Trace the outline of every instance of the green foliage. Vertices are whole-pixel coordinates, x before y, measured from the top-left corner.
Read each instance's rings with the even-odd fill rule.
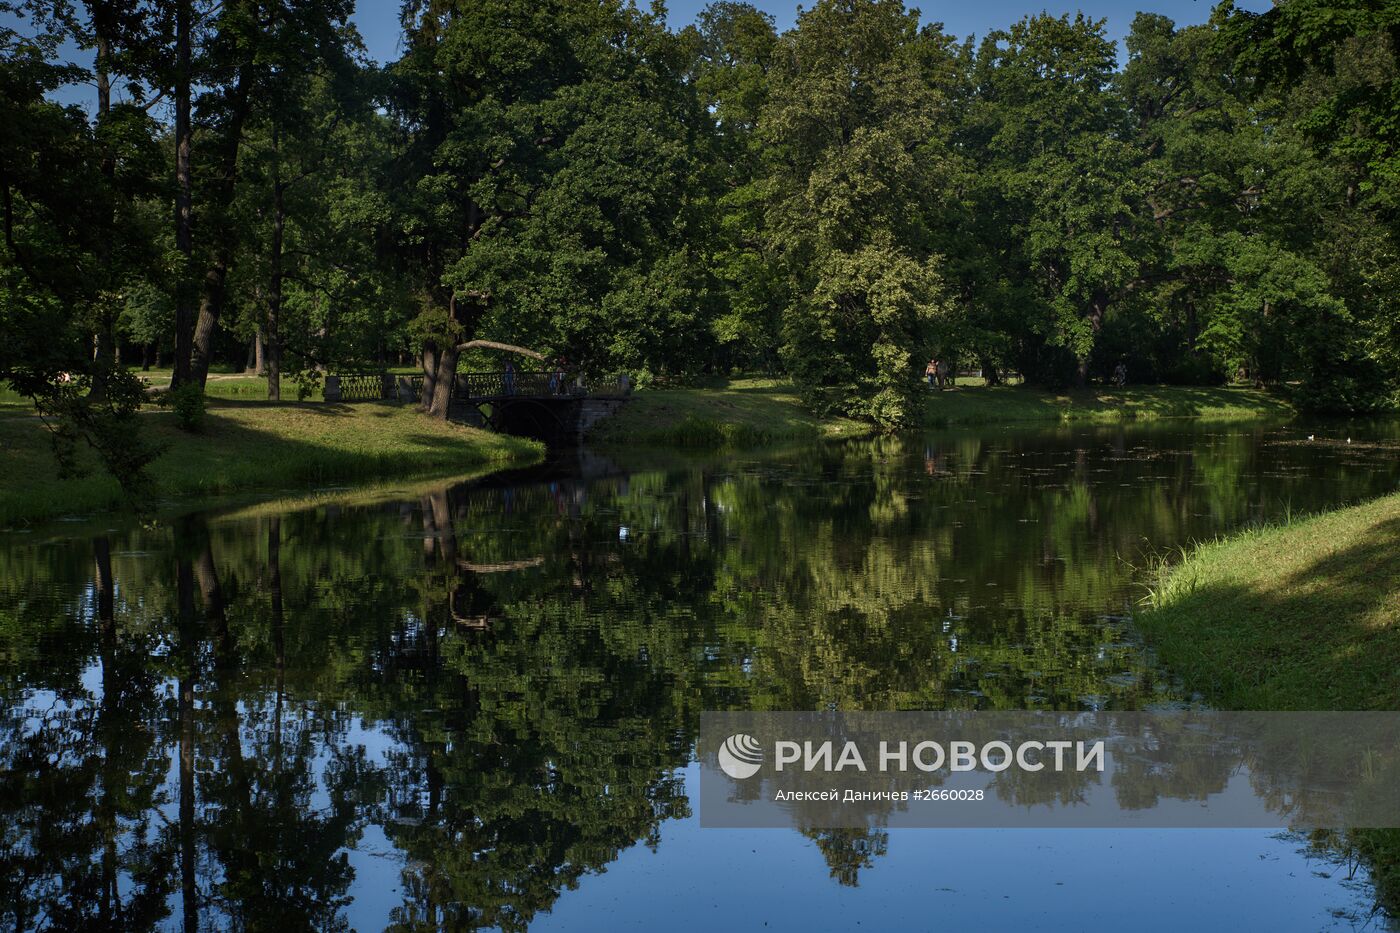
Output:
[[[58,380],[35,397],[36,408],[49,431],[58,478],[81,478],[89,472],[81,455],[84,447],[94,452],[105,471],[117,481],[126,499],[135,503],[148,489],[147,465],[161,452],[139,430],[138,411],[145,397],[145,384],[125,370],[99,370],[102,391],[94,392],[94,377],[85,375]]]
[[[705,218],[699,209],[705,119],[684,77],[690,64],[685,43],[665,29],[659,17],[611,0],[601,4],[493,0],[445,10],[431,3],[411,11],[406,56],[391,68],[391,110],[408,138],[398,163],[394,205],[401,227],[399,250],[421,304],[416,330],[443,345],[481,336],[529,346],[587,370],[681,368],[708,356],[707,274],[699,262],[705,248]]]
[[[919,361],[927,359],[942,298],[940,262],[932,249],[924,212],[934,205],[941,158],[933,139],[945,99],[931,79],[941,51],[936,34],[918,27],[916,17],[895,0],[854,4],[830,1],[801,14],[797,28],[781,42],[770,77],[770,98],[758,122],[767,175],[767,240],[789,278],[790,304],[783,313],[782,359],[798,384],[812,396],[826,388],[863,401],[864,414],[888,429],[913,422]]]
[[[307,401],[320,391],[324,377],[324,373],[316,369],[300,369],[291,374],[292,380],[298,401]]]
[[[150,122],[124,109],[99,126],[90,126],[80,108],[56,105],[46,95],[82,73],[75,68],[53,64],[63,34],[41,19],[37,37],[22,40],[9,26],[0,27],[0,122],[6,129],[0,137],[0,207],[4,238],[0,267],[0,379],[33,401],[50,432],[57,473],[72,476],[84,470],[81,452],[89,448],[130,499],[141,495],[146,485],[145,466],[157,453],[143,438],[136,413],[144,399],[144,385],[114,360],[113,328],[121,301],[119,287],[122,276],[145,271],[147,230],[134,215],[131,206],[146,185],[141,170],[149,167]]]
[[[925,417],[919,379],[930,357],[1055,388],[1108,380],[1121,365],[1133,382],[1248,383],[1286,393],[1307,409],[1366,412],[1400,405],[1400,219],[1395,11],[1374,3],[1292,0],[1257,16],[1223,4],[1207,25],[1180,28],[1160,14],[1136,16],[1122,58],[1099,20],[1039,13],[961,45],[897,0],[821,0],[780,36],[770,16],[739,0],[717,1],[677,33],[660,12],[621,1],[425,0],[405,6],[403,57],[380,70],[363,62],[346,0],[234,1],[202,15],[187,73],[170,61],[169,10],[152,4],[14,4],[28,32],[0,26],[0,165],[5,237],[0,256],[0,377],[26,398],[48,397],[82,435],[101,430],[58,387],[75,378],[101,401],[117,359],[160,357],[203,304],[199,360],[243,365],[249,344],[262,346],[269,394],[280,395],[280,373],[392,364],[435,343],[438,376],[451,378],[459,342],[479,337],[528,346],[583,372],[630,370],[641,382],[755,371],[787,377],[817,416],[854,416],[892,430]],[[186,245],[170,224],[172,135],[146,97],[184,76],[194,83],[194,240]],[[106,89],[93,113],[54,102],[57,92],[86,80]],[[60,63],[64,42],[98,52],[91,70]]]
[[[165,397],[180,429],[190,433],[201,433],[204,428],[206,409],[206,400],[203,388],[195,384],[188,383],[168,390]]]

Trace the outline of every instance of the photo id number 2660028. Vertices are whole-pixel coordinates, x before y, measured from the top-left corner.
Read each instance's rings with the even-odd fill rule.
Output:
[[[980,788],[972,789],[926,788],[913,791],[911,795],[911,800],[918,801],[936,802],[947,801],[980,801],[984,799],[984,790]]]

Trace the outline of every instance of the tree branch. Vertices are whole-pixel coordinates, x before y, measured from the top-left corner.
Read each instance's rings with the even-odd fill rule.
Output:
[[[474,348],[494,349],[523,355],[541,361],[545,359],[544,355],[532,350],[518,346],[487,340],[475,339],[457,345],[456,350],[461,351]]]

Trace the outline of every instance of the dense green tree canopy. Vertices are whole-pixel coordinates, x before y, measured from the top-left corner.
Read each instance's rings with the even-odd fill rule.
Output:
[[[1397,304],[1397,25],[1393,3],[1287,0],[1258,16],[1222,3],[1207,25],[1180,28],[1159,14],[1139,14],[1121,47],[1086,16],[1034,15],[961,45],[899,0],[820,0],[780,36],[769,17],[741,0],[719,0],[681,31],[631,3],[421,0],[404,7],[402,58],[381,68],[363,61],[344,0],[90,3],[7,3],[0,73],[4,225],[0,309],[6,334],[0,376],[63,415],[70,435],[100,443],[102,418],[122,416],[126,364],[173,358],[177,381],[202,382],[210,362],[251,363],[278,395],[281,373],[423,362],[425,407],[442,416],[462,343],[479,338],[528,346],[572,370],[631,372],[642,380],[746,368],[785,372],[814,406],[844,410],[892,427],[918,420],[917,382],[929,358],[1059,385],[1110,378],[1206,384],[1238,379],[1287,388],[1316,409],[1356,410],[1394,405],[1400,388],[1400,308]],[[93,110],[53,102],[59,89],[91,79],[100,93]],[[94,50],[92,69],[62,64],[64,42]]]

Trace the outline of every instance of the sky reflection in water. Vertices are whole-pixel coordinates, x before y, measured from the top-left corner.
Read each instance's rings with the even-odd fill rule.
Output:
[[[1140,646],[1130,622],[1149,555],[1243,525],[1386,493],[1400,480],[1396,425],[1084,427],[932,434],[719,458],[591,454],[533,473],[426,491],[405,501],[197,514],[142,526],[76,526],[0,538],[0,825],[0,922],[89,926],[119,916],[132,928],[231,925],[320,928],[689,929],[983,926],[1058,929],[1130,922],[1137,929],[1375,927],[1365,889],[1295,839],[1262,832],[825,832],[699,830],[685,791],[695,778],[690,751],[700,709],[1132,708],[1189,701]]]

